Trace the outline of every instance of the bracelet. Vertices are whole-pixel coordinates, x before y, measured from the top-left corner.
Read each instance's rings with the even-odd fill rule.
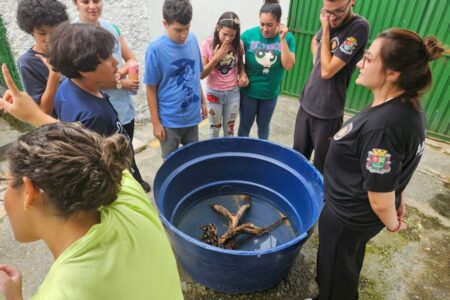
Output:
[[[399,231],[399,228],[400,230],[402,220],[398,219],[398,225],[394,230],[390,230],[387,226],[386,228],[389,232],[394,233],[398,231]]]

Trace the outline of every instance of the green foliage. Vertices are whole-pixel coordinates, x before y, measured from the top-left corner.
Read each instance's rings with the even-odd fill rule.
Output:
[[[7,34],[5,25],[3,20],[0,15],[0,64],[6,64],[17,86],[22,90],[22,86],[20,78],[16,68],[14,60],[9,43],[7,38]],[[29,129],[29,126],[16,119],[10,115],[5,113],[0,113],[0,117],[7,121],[12,127],[20,131],[25,131]],[[0,71],[0,91],[2,95],[5,89],[6,89],[6,85],[3,76]]]

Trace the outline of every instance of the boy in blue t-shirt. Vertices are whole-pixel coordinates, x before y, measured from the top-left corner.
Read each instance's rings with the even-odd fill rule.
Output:
[[[17,10],[17,22],[21,30],[33,36],[35,44],[22,55],[18,58],[17,67],[23,83],[24,89],[34,100],[39,106],[42,111],[48,114],[52,114],[54,107],[54,99],[60,80],[60,73],[53,71],[47,60],[49,36],[57,25],[68,20],[68,16],[66,12],[66,6],[58,1],[54,0],[23,0],[19,2]]]
[[[114,36],[105,29],[85,24],[62,24],[56,28],[51,37],[49,61],[55,70],[60,72],[68,78],[62,82],[55,96],[55,111],[60,121],[67,122],[80,122],[87,128],[92,130],[103,136],[109,136],[115,133],[121,133],[128,137],[114,109],[109,100],[109,96],[101,92],[100,87],[116,82],[118,63],[112,55],[114,44]],[[150,192],[150,185],[143,180],[134,160],[134,153],[131,172],[146,192]]]
[[[178,148],[180,144],[184,145],[198,141],[198,123],[207,116],[206,103],[201,86],[200,75],[203,70],[200,51],[196,37],[189,31],[192,14],[192,7],[189,0],[165,0],[163,7],[163,23],[168,33],[157,38],[151,42],[146,51],[144,83],[146,84],[147,99],[151,115],[154,136],[160,140],[162,155],[164,159],[172,152]]]

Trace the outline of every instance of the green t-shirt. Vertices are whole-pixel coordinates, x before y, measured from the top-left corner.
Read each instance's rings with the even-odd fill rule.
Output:
[[[258,26],[244,32],[241,36],[245,50],[245,67],[249,80],[249,85],[241,91],[249,97],[264,100],[271,100],[277,98],[280,92],[280,87],[284,70],[281,63],[281,49],[280,38],[278,34],[275,37],[267,39],[262,35]],[[289,31],[286,36],[286,41],[291,52],[295,52],[295,39]]]
[[[32,299],[53,300],[98,300],[179,299],[183,299],[180,282],[175,259],[163,227],[156,211],[151,205],[139,184],[135,181],[128,171],[123,173],[122,186],[116,201],[110,205],[101,209],[101,222],[95,225],[82,237],[65,250],[55,261],[38,292]]]

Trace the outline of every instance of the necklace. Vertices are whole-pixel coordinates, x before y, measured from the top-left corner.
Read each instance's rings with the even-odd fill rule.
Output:
[[[385,103],[386,102],[387,102],[395,98],[396,97],[398,96],[393,96],[391,97],[386,98],[382,101],[378,102],[372,102],[371,108],[372,107],[374,107]]]

